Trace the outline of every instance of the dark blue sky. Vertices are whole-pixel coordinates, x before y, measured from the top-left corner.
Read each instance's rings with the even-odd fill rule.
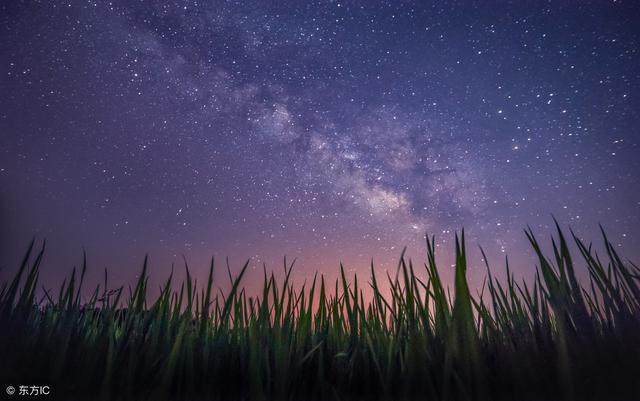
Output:
[[[279,265],[283,255],[299,258],[298,271],[332,273],[342,259],[348,268],[365,271],[372,256],[382,269],[391,267],[405,244],[414,256],[422,253],[424,232],[436,234],[444,258],[452,253],[452,232],[465,226],[475,264],[480,264],[474,245],[484,245],[494,264],[501,264],[505,251],[516,263],[515,270],[525,275],[533,271],[522,230],[526,225],[548,237],[553,215],[588,240],[598,240],[598,222],[603,224],[622,253],[637,261],[640,254],[639,59],[640,7],[635,1],[559,2],[408,2],[236,2],[23,2],[11,1],[0,4],[0,204],[2,259],[10,272],[32,235],[49,239],[50,253],[44,276],[53,279],[79,261],[84,246],[96,271],[107,265],[118,281],[128,281],[137,273],[143,254],[149,251],[161,277],[183,253],[199,270],[210,256],[229,257],[235,266],[251,256],[255,264]]]

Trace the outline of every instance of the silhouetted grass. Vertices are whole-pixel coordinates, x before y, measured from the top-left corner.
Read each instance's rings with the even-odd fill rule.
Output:
[[[465,236],[456,237],[454,294],[443,284],[435,261],[433,237],[427,241],[426,274],[416,274],[416,267],[402,256],[396,277],[385,276],[391,289],[383,294],[372,265],[368,284],[346,276],[343,268],[339,279],[330,285],[317,275],[310,285],[296,288],[290,283],[291,265],[285,264],[285,276],[281,280],[265,273],[262,295],[250,298],[240,285],[247,263],[225,295],[213,287],[213,261],[205,288],[196,288],[190,274],[179,286],[169,277],[156,301],[148,300],[148,280],[146,259],[139,280],[126,296],[122,288],[108,291],[107,276],[86,304],[79,299],[87,262],[67,279],[56,294],[47,293],[43,301],[37,302],[39,268],[45,248],[35,254],[33,241],[14,280],[4,285],[0,294],[0,379],[8,384],[51,384],[53,397],[60,399],[108,399],[155,400],[167,399],[390,400],[586,400],[640,399],[640,268],[621,259],[603,232],[606,262],[572,233],[582,267],[588,269],[588,283],[579,284],[566,238],[558,227],[551,258],[545,256],[530,229],[525,232],[539,260],[534,282],[516,282],[507,265],[507,279],[500,283],[489,272],[480,296],[473,296],[466,280]],[[362,286],[370,286],[374,295],[365,300]]]

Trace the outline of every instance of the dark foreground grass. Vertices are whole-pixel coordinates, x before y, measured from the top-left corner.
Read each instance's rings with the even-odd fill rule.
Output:
[[[580,267],[588,270],[588,280],[578,283],[566,238],[559,228],[550,258],[544,256],[530,229],[526,234],[539,258],[537,278],[531,283],[516,282],[506,267],[508,279],[499,284],[489,272],[481,294],[472,296],[465,277],[466,265],[464,237],[456,238],[456,267],[452,293],[443,285],[435,261],[433,238],[428,242],[427,260],[420,272],[402,257],[397,275],[383,277],[391,288],[385,297],[373,269],[367,284],[344,276],[330,285],[318,276],[311,285],[294,288],[290,281],[291,265],[282,280],[265,274],[262,296],[249,298],[241,283],[246,264],[225,295],[216,290],[212,280],[213,262],[206,287],[196,289],[190,275],[179,286],[169,278],[156,301],[148,300],[146,261],[139,281],[128,294],[99,285],[88,302],[81,304],[80,295],[86,262],[80,273],[73,272],[56,294],[48,293],[40,302],[38,274],[44,251],[35,252],[32,243],[16,276],[0,293],[0,381],[7,384],[49,384],[54,398],[61,399],[308,400],[640,400],[640,268],[621,259],[603,233],[607,259],[603,262],[588,245],[571,235],[579,251]],[[370,286],[374,295],[367,301],[363,295],[362,286]]]

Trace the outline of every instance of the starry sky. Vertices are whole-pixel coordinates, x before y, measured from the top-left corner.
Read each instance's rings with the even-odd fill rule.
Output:
[[[152,273],[162,279],[184,255],[197,275],[205,272],[212,255],[236,268],[251,257],[251,266],[280,268],[283,256],[297,259],[297,275],[334,274],[342,260],[349,271],[367,272],[372,257],[380,271],[393,268],[404,245],[416,260],[423,259],[425,233],[434,234],[446,268],[451,256],[453,233],[465,227],[472,264],[481,266],[477,244],[484,246],[492,264],[501,266],[507,253],[517,274],[530,275],[534,267],[522,229],[528,224],[545,239],[551,232],[553,215],[590,242],[599,240],[598,223],[602,223],[624,256],[640,260],[640,112],[640,6],[634,1],[391,2],[144,1],[11,1],[0,4],[0,243],[2,275],[13,270],[32,236],[49,241],[43,277],[54,283],[81,261],[83,247],[98,277],[106,266],[115,282],[133,281],[146,251],[151,255]],[[471,269],[471,277],[485,273]]]

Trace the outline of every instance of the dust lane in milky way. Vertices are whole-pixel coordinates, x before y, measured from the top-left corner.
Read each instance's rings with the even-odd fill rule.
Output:
[[[106,266],[117,281],[133,280],[147,251],[160,277],[184,254],[198,272],[212,255],[239,265],[249,256],[256,266],[279,266],[282,256],[297,257],[299,275],[334,271],[342,259],[349,269],[365,272],[372,256],[381,270],[392,267],[405,244],[416,258],[423,250],[424,232],[437,235],[440,254],[451,255],[453,231],[465,227],[470,247],[482,244],[495,264],[501,264],[506,250],[521,275],[533,272],[522,229],[528,224],[545,236],[551,231],[552,214],[587,239],[598,240],[598,223],[603,223],[621,252],[636,260],[640,247],[639,122],[638,5],[631,1],[570,4],[448,3],[294,2],[275,5],[262,2],[4,2],[1,8],[0,86],[0,214],[4,273],[13,269],[32,235],[49,239],[48,264],[42,275],[54,281],[80,260],[83,246],[97,272]]]

